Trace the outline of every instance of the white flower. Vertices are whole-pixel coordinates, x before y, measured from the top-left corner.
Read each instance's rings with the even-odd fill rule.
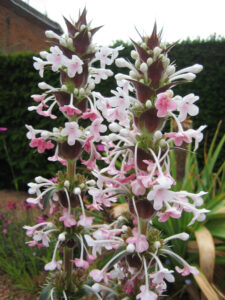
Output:
[[[83,65],[83,61],[76,55],[72,55],[72,57],[71,59],[67,59],[65,63],[68,69],[67,72],[69,77],[72,78],[77,74],[75,73],[81,74],[83,70],[82,65]]]
[[[77,138],[79,138],[81,135],[81,130],[80,130],[78,125],[77,122],[67,122],[65,123],[65,127],[66,128],[62,129],[61,134],[63,136],[68,136],[68,137],[67,141],[70,146],[74,145]]]
[[[193,93],[187,95],[183,98],[182,98],[178,96],[173,99],[177,102],[177,109],[180,113],[178,117],[178,119],[181,123],[182,122],[187,118],[187,114],[189,114],[191,116],[196,116],[199,112],[199,108],[193,103],[199,100],[199,97],[194,95]]]

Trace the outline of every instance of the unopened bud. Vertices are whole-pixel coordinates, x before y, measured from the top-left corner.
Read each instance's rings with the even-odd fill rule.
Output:
[[[158,130],[158,132],[157,130],[154,134],[154,139],[157,140],[161,139],[162,137],[162,132]]]
[[[121,68],[124,67],[128,67],[129,65],[129,63],[123,58],[118,58],[117,60],[116,58],[115,64],[116,62],[116,66]]]
[[[79,91],[77,88],[74,88],[74,94],[77,95]]]
[[[82,190],[85,186],[85,184],[83,183],[82,184],[81,182],[80,187]]]
[[[85,29],[86,29],[86,25],[82,24],[80,28],[81,31]]]
[[[196,75],[192,73],[187,73],[187,74],[183,76],[183,78],[189,81],[191,81],[195,79],[196,77]]]
[[[150,56],[147,60],[147,65],[150,66],[153,62],[153,60]]]
[[[121,127],[118,123],[114,122],[109,125],[109,129],[113,132],[119,132],[121,129]]]
[[[67,42],[69,46],[73,46],[73,42],[72,38],[68,38]]]
[[[77,195],[81,194],[81,189],[79,187],[75,187],[77,188],[74,188],[74,194]]]
[[[65,242],[65,238],[66,232],[64,232],[60,234],[59,233],[58,240],[63,242],[64,240]]]
[[[167,147],[167,144],[165,140],[163,139],[161,139],[159,143],[159,146],[163,148]]]
[[[88,31],[88,36],[90,39],[92,35],[90,31]]]
[[[130,54],[131,54],[131,57],[135,60],[139,57],[138,53],[136,52],[138,51],[132,50]]]
[[[41,136],[42,137],[45,139],[47,139],[50,135],[51,134],[47,131],[42,131]]]
[[[84,88],[80,88],[79,91],[79,95],[81,95],[81,96],[85,94],[85,92]]]
[[[35,182],[38,183],[42,183],[43,181],[43,177],[39,176],[35,177]]]
[[[146,109],[147,108],[151,108],[152,107],[152,103],[151,100],[147,100],[145,104]]]
[[[94,186],[96,184],[95,180],[90,180],[86,182],[88,185]]]
[[[154,242],[154,247],[156,250],[160,248],[161,247],[161,243],[159,241],[155,241],[157,242]]]
[[[140,66],[140,70],[143,72],[146,72],[148,69],[148,65],[147,64],[143,62]]]
[[[123,225],[121,229],[122,229],[123,232],[126,232],[128,228],[128,226],[124,225]]]
[[[46,51],[42,51],[39,53],[42,58],[46,59],[46,58],[48,54],[48,52]]]
[[[54,38],[58,39],[61,37],[54,32],[50,30],[46,30],[48,31],[45,31],[45,36],[48,38]]]
[[[126,251],[129,253],[133,253],[135,250],[135,246],[133,244],[129,244],[126,248]]]
[[[70,185],[70,183],[67,179],[64,183],[64,186],[68,188]]]
[[[51,89],[52,87],[46,83],[44,82],[39,82],[38,85],[39,88],[42,89]]]
[[[61,90],[66,92],[67,90],[67,86],[66,85],[62,85],[61,88]]]
[[[133,78],[136,78],[137,75],[136,72],[135,73],[132,69],[129,73],[129,76]]]
[[[166,73],[169,75],[171,75],[175,73],[175,69],[176,70],[174,65],[169,65],[166,70]]]
[[[91,288],[93,289],[91,290],[93,290],[97,293],[101,291],[101,285],[97,283],[93,284]]]
[[[47,224],[47,228],[50,229],[54,227],[54,224],[52,222],[48,222]]]
[[[170,89],[165,92],[168,96],[169,98],[173,98],[174,94],[173,90]]]
[[[153,50],[153,55],[157,57],[158,56],[159,56],[162,51],[162,49],[158,47],[155,47]]]

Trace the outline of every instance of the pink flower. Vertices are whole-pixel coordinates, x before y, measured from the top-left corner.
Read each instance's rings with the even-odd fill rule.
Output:
[[[56,269],[60,270],[61,268],[62,260],[58,261],[57,262],[54,258],[52,261],[45,265],[44,269],[46,270],[44,271],[52,271]]]
[[[69,214],[67,209],[65,207],[63,210],[63,217],[62,215],[59,219],[59,221],[64,222],[64,226],[69,228],[70,227],[74,226],[75,224],[76,226],[76,220],[75,222],[74,216]]]
[[[102,270],[95,269],[91,271],[89,275],[97,282],[102,282],[100,281],[104,280],[105,284],[108,285],[108,279],[110,278],[110,274],[106,273],[104,269]]]
[[[50,141],[46,141],[46,140],[40,137],[41,138],[35,138],[31,140],[30,144],[29,144],[31,148],[33,148],[37,147],[37,149],[39,153],[43,153],[46,149],[48,150],[54,148],[54,144]]]
[[[96,113],[98,112],[93,110],[87,109],[88,110],[84,113],[83,114],[81,118],[84,119],[90,119],[92,122],[96,119],[100,117],[99,113]]]
[[[52,69],[54,72],[58,71],[58,70],[65,62],[65,58],[62,51],[60,50],[58,46],[51,46],[50,49],[51,53],[48,53],[46,57],[48,62],[52,64]]]
[[[126,243],[131,244],[135,244],[136,251],[140,253],[144,252],[145,251],[149,248],[149,245],[146,239],[145,235],[139,233],[137,228],[134,228],[132,231],[133,237],[128,238],[126,241]]]
[[[39,103],[39,102],[43,102],[44,98],[45,100],[46,94],[38,95],[35,94],[30,97],[36,102]]]
[[[171,208],[168,208],[165,212],[158,214],[159,218],[158,221],[161,222],[166,222],[170,216],[171,217],[177,219],[181,217],[181,210],[180,212],[177,208],[173,207],[169,207]]]
[[[69,77],[72,78],[77,74],[75,73],[81,74],[83,70],[82,65],[83,65],[83,61],[76,55],[72,55],[72,58],[71,59],[67,59],[66,61],[66,65],[68,69],[68,73],[67,71]]]
[[[86,269],[90,268],[89,267],[89,263],[81,258],[80,259],[78,258],[74,259],[76,260],[71,260],[71,262],[74,262],[76,266],[76,267]]]
[[[151,291],[149,289],[146,285],[142,285],[141,287],[140,285],[140,289],[141,293],[137,295],[136,299],[147,300],[157,300],[158,296],[158,295]]]
[[[91,145],[92,147],[91,140],[95,139],[93,138],[95,137],[91,136],[87,138],[85,142],[84,147],[85,151],[89,153],[91,150]]]
[[[6,230],[8,229],[4,229],[2,230],[3,234],[5,234],[6,235],[8,231]]]
[[[77,224],[77,225],[84,226],[84,227],[87,226],[91,226],[93,221],[94,217],[88,217],[85,215],[81,215],[79,220]]]
[[[7,131],[7,128],[3,127],[0,127],[0,131],[3,132]]]
[[[141,181],[138,177],[136,180],[132,181],[130,185],[132,189],[132,191],[136,196],[140,196],[144,195],[146,190],[142,183],[142,179]]]
[[[72,107],[69,105],[65,105],[61,107],[58,109],[62,112],[66,113],[68,117],[69,116],[73,116],[75,114],[80,114],[83,112],[79,109],[74,107]]]
[[[91,135],[93,135],[96,142],[98,142],[100,139],[100,133],[105,132],[107,129],[106,125],[101,124],[103,120],[103,118],[98,118],[94,120],[91,125],[90,130]]]
[[[181,146],[184,140],[187,143],[191,143],[191,139],[184,131],[180,132],[182,131],[178,132],[175,132],[165,133],[165,136],[169,138],[173,139],[176,146]]]
[[[77,138],[79,138],[81,136],[81,132],[77,123],[78,122],[72,121],[74,122],[66,122],[65,124],[65,128],[62,129],[61,134],[63,136],[68,136],[68,137],[67,141],[70,146],[74,145]]]
[[[158,110],[157,115],[159,117],[165,117],[167,115],[167,111],[169,110],[171,111],[176,110],[177,106],[176,102],[168,97],[168,95],[164,93],[159,93],[161,94],[157,95],[157,100],[155,104],[155,106],[157,109]]]
[[[152,274],[150,274],[150,278],[154,279],[151,281],[155,284],[159,284],[162,283],[164,279],[168,281],[169,282],[174,282],[175,280],[174,276],[171,273],[175,272],[171,270],[166,269],[168,268],[163,268],[162,265],[159,271]]]
[[[177,266],[175,267],[176,271],[182,275],[183,276],[188,276],[190,274],[199,274],[199,271],[194,267],[193,267],[186,263],[185,265],[184,263],[184,268],[182,269]]]

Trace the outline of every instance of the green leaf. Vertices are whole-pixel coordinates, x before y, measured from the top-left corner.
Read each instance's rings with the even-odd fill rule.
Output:
[[[54,193],[62,189],[53,189],[51,190],[44,195],[43,200],[43,209],[44,211],[47,207],[48,203],[50,199],[53,195]]]
[[[50,297],[50,295],[52,288],[50,285],[47,285],[42,291],[40,295],[39,300],[50,300],[51,295]]]
[[[225,239],[225,218],[222,219],[214,220],[207,223],[206,226],[210,231],[213,236],[218,238]]]

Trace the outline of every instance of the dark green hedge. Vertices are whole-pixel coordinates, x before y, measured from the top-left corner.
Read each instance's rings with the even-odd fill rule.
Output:
[[[38,73],[33,69],[32,54],[27,52],[26,54],[4,55],[0,54],[0,110],[1,114],[0,127],[7,127],[8,131],[0,136],[0,164],[0,189],[7,188],[15,188],[12,178],[10,163],[15,173],[15,177],[20,189],[25,189],[27,182],[32,181],[34,177],[39,175],[48,176],[53,176],[55,171],[59,168],[59,163],[50,163],[45,159],[50,153],[40,155],[28,146],[29,142],[26,138],[26,131],[25,124],[29,124],[36,128],[45,128],[50,130],[63,120],[59,118],[55,122],[40,116],[33,112],[28,112],[27,107],[33,104],[30,95],[41,92],[36,85],[41,81]],[[198,103],[200,110],[199,116],[194,118],[194,128],[207,123],[208,140],[210,141],[214,133],[219,120],[223,120],[225,113],[225,90],[224,86],[225,72],[225,41],[208,41],[204,42],[183,43],[178,45],[171,50],[170,55],[171,61],[175,61],[178,69],[197,63],[204,64],[204,70],[199,74],[194,82],[185,84],[175,88],[175,92],[183,96],[192,92],[200,96]],[[115,80],[111,77],[110,80],[99,85],[99,89],[104,95],[109,96],[111,90],[115,88]],[[55,86],[59,86],[57,74],[50,72],[45,73],[44,81]],[[120,55],[130,59],[129,54],[132,48],[131,45],[124,44],[125,48]],[[3,143],[4,138],[11,163],[7,158]],[[116,74],[119,70],[114,66],[111,67]],[[224,133],[225,126],[223,123],[220,134]],[[114,47],[121,43],[117,42]],[[222,154],[224,158],[225,150]]]

